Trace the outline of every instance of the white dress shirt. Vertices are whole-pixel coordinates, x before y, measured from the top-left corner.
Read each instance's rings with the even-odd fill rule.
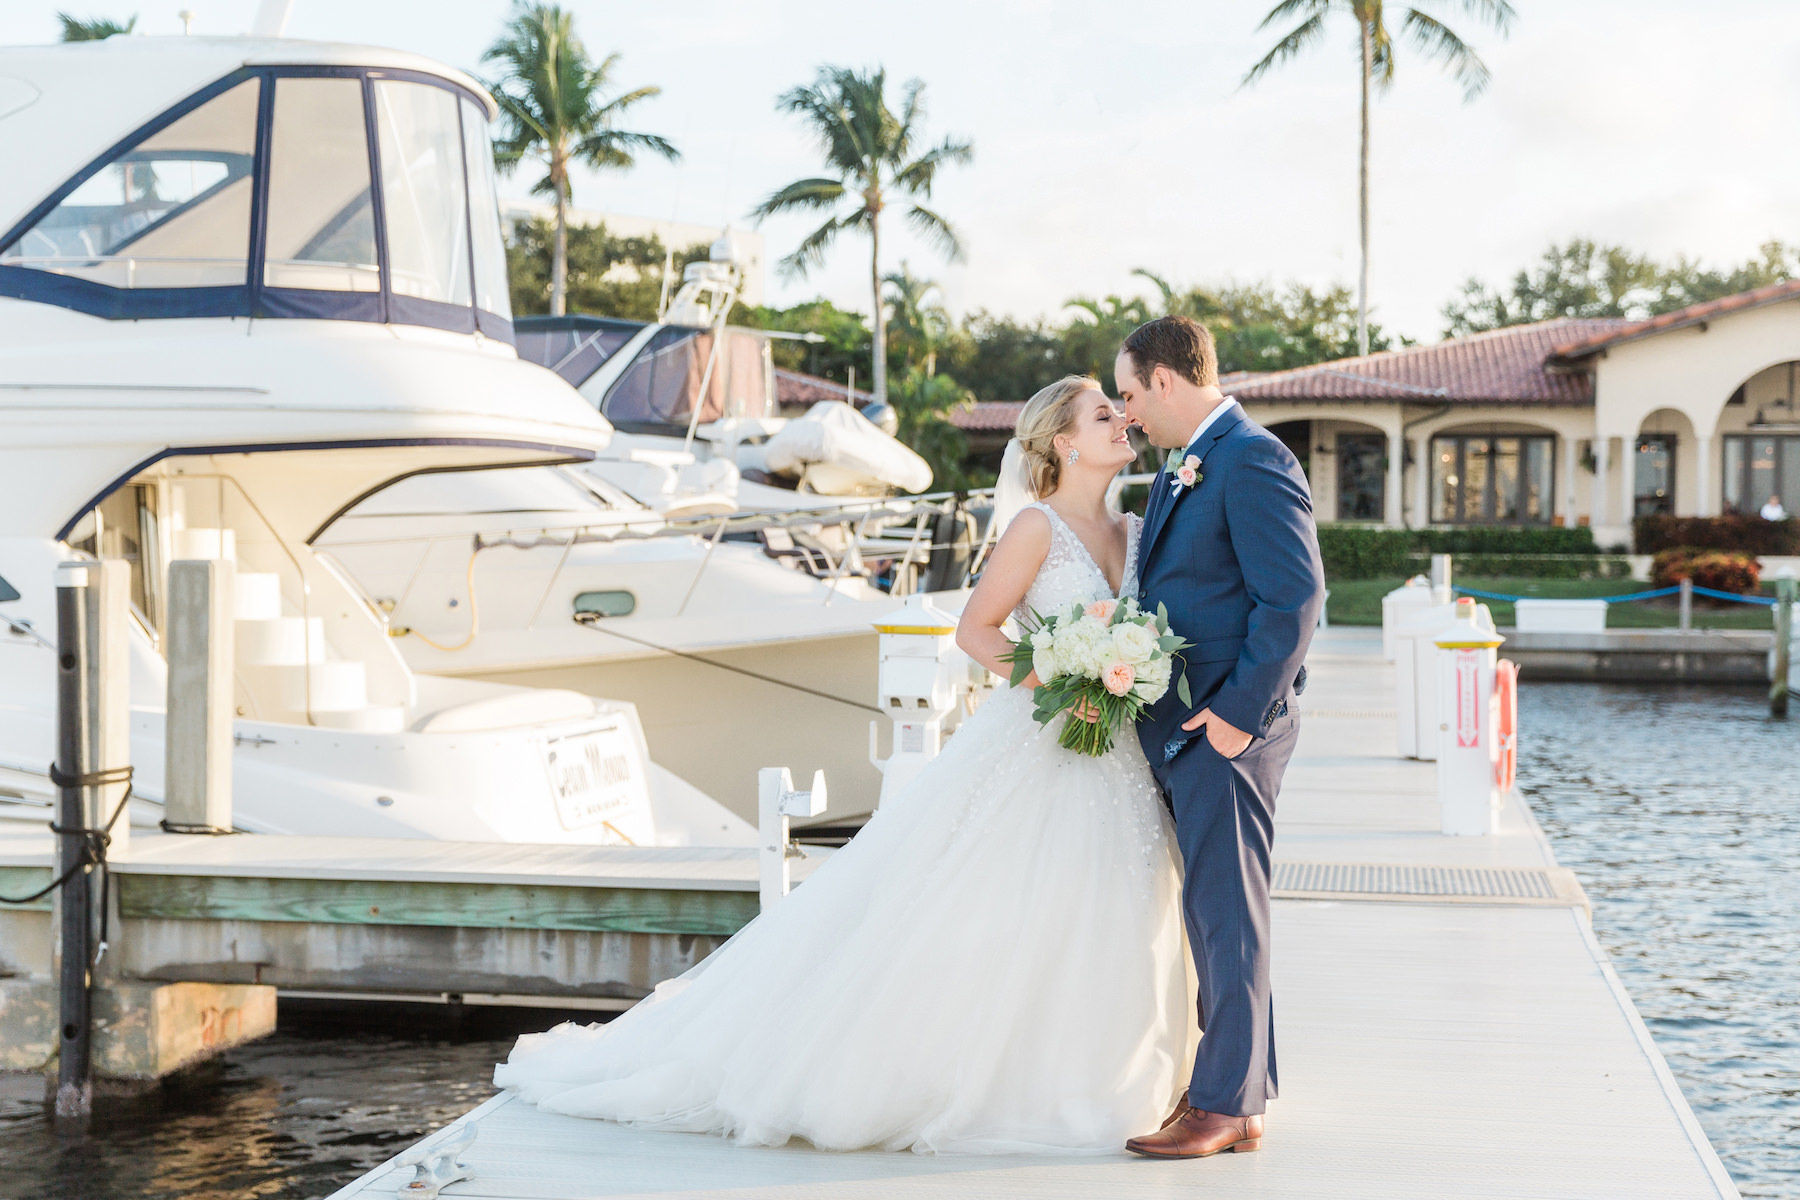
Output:
[[[1203,419],[1185,444],[1185,448],[1191,448],[1207,431],[1213,425],[1230,410],[1238,406],[1234,397],[1227,396]]]

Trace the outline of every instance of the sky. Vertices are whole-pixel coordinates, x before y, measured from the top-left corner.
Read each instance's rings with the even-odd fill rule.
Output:
[[[827,64],[886,67],[892,80],[924,80],[930,138],[954,135],[974,142],[974,163],[942,172],[931,205],[958,226],[967,259],[953,265],[897,228],[884,234],[884,270],[902,262],[939,283],[950,309],[1062,320],[1070,297],[1146,292],[1132,268],[1150,268],[1178,285],[1258,282],[1354,285],[1357,268],[1357,67],[1353,27],[1340,15],[1324,41],[1250,89],[1239,80],[1284,29],[1258,31],[1266,0],[907,0],[903,3],[730,0],[651,4],[564,0],[591,51],[618,54],[621,86],[660,85],[663,93],[632,110],[630,127],[669,136],[684,153],[677,165],[648,160],[629,173],[577,173],[573,201],[581,208],[695,222],[746,225],[753,205],[781,185],[818,172],[817,150],[798,121],[775,110],[775,97]],[[1553,243],[1581,236],[1722,265],[1749,257],[1771,237],[1800,243],[1800,3],[1781,0],[1513,0],[1518,17],[1505,38],[1467,16],[1459,0],[1418,0],[1473,42],[1494,76],[1489,91],[1468,104],[1445,71],[1403,45],[1396,82],[1373,106],[1372,191],[1372,318],[1389,329],[1428,342],[1442,335],[1442,307],[1471,275],[1501,283]],[[508,0],[294,0],[289,36],[399,46],[475,72],[508,13]],[[57,7],[120,18],[138,10],[143,33],[179,34],[179,9],[193,10],[195,33],[236,34],[249,28],[256,0],[158,0],[154,11],[130,0],[13,0],[0,7],[0,43],[53,41]],[[768,301],[781,306],[822,295],[845,307],[868,311],[868,243],[849,238],[808,278],[770,278]],[[818,221],[797,217],[764,222],[770,260],[787,253]],[[523,172],[501,182],[502,195],[524,197],[533,177]]]

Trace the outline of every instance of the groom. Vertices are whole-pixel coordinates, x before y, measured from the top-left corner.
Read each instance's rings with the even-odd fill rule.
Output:
[[[1185,871],[1183,910],[1198,979],[1201,1040],[1188,1089],[1162,1130],[1129,1140],[1127,1150],[1154,1157],[1181,1158],[1259,1149],[1267,1100],[1277,1095],[1269,964],[1271,847],[1275,800],[1299,732],[1295,698],[1305,685],[1303,661],[1323,603],[1323,575],[1308,484],[1294,455],[1217,387],[1216,351],[1208,329],[1186,317],[1165,317],[1142,325],[1125,340],[1115,362],[1115,382],[1128,416],[1156,445],[1178,451],[1153,483],[1138,551],[1140,601],[1149,609],[1165,605],[1173,631],[1194,643],[1183,657],[1194,708],[1181,704],[1174,689],[1144,713],[1137,727],[1141,744],[1173,810]]]

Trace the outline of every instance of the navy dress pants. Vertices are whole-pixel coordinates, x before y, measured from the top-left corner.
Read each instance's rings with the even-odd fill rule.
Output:
[[[1182,897],[1185,922],[1198,978],[1198,1017],[1202,1035],[1187,1096],[1190,1105],[1210,1112],[1243,1116],[1261,1114],[1278,1092],[1270,978],[1270,884],[1274,810],[1280,783],[1298,737],[1298,717],[1291,711],[1282,715],[1236,759],[1223,758],[1200,733],[1190,738],[1154,771],[1172,808],[1185,874]]]

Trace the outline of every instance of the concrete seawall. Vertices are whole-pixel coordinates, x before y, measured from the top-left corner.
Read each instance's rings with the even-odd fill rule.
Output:
[[[1525,678],[1532,681],[1665,682],[1732,684],[1759,684],[1768,682],[1773,635],[1763,631],[1675,630],[1612,630],[1584,633],[1522,632],[1509,628],[1500,630],[1507,640],[1500,654],[1519,663]]]

